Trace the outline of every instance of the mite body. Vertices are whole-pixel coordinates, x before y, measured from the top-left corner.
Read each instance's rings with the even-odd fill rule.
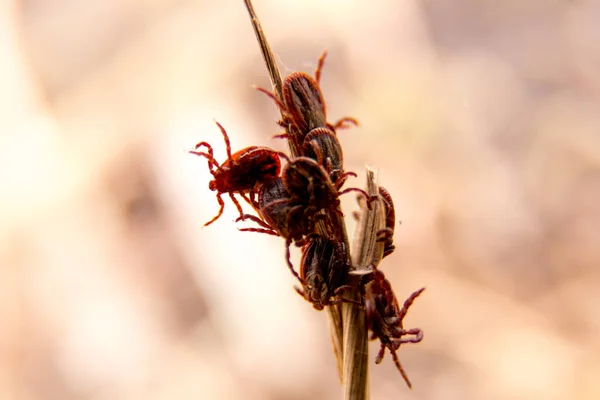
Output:
[[[290,195],[281,178],[276,178],[271,180],[263,182],[258,188],[258,199],[254,200],[255,208],[259,210],[262,220],[254,216],[246,215],[246,218],[258,222],[265,229],[271,232],[264,232],[289,239],[292,242],[301,242],[304,237],[310,233],[311,229],[311,220],[308,218],[304,218],[303,205],[295,201]],[[249,230],[247,227],[240,230]]]
[[[418,328],[406,330],[403,327],[403,319],[413,302],[425,289],[425,287],[411,294],[401,308],[399,305],[390,283],[381,271],[374,268],[373,273],[364,277],[365,281],[361,286],[368,328],[372,333],[371,339],[380,339],[381,347],[375,361],[378,365],[383,359],[386,347],[390,352],[397,368],[410,389],[412,386],[400,362],[396,353],[402,343],[419,343],[423,338],[423,331]]]
[[[294,126],[298,131],[306,133],[317,127],[327,127],[326,114],[326,107],[324,98],[318,82],[307,74],[303,72],[294,72],[285,78],[282,86],[283,108],[286,120]]]
[[[302,250],[302,256],[300,266],[300,274],[302,285],[302,289],[295,287],[296,291],[304,298],[311,303],[316,310],[321,310],[326,306],[337,304],[344,301],[351,301],[340,297],[339,293],[347,287],[343,285],[349,266],[349,260],[347,251],[343,242],[327,239],[317,235],[313,235],[304,246]]]
[[[341,145],[334,132],[327,128],[316,128],[311,130],[304,140],[302,149],[303,155],[317,161],[322,166],[323,166],[329,175],[331,180],[336,188],[340,189],[348,176],[357,176],[353,172],[344,173],[343,166],[343,153]]]
[[[357,188],[350,188],[340,191],[335,187],[325,169],[314,160],[307,157],[298,157],[290,159],[283,153],[277,153],[287,161],[280,178],[276,178],[262,181],[257,185],[258,200],[253,200],[253,204],[260,212],[264,219],[263,223],[283,237],[291,237],[294,242],[301,236],[310,235],[314,222],[315,215],[323,210],[327,212],[340,212],[338,208],[340,203],[339,196],[352,191],[358,192],[367,199],[369,203],[377,198],[377,196],[369,197],[364,190]],[[247,218],[257,220],[245,214],[240,220]],[[283,221],[283,214],[288,219]]]
[[[304,218],[312,220],[316,214],[323,210],[328,214],[335,213],[342,215],[339,209],[340,202],[339,196],[351,192],[357,192],[367,200],[367,204],[370,208],[370,203],[379,197],[375,196],[370,197],[364,190],[357,188],[348,188],[340,191],[331,180],[325,169],[314,160],[307,157],[297,157],[288,161],[282,172],[282,179],[283,183],[291,197],[296,204],[302,205],[303,209]],[[282,158],[286,158],[285,154],[281,154]],[[350,172],[343,175],[353,175]]]
[[[286,259],[291,271],[302,283],[303,281],[295,271],[290,259],[290,246],[293,242],[299,247],[306,243],[305,237],[313,233],[315,223],[319,220],[327,220],[327,213],[339,213],[339,195],[352,191],[356,191],[362,194],[371,201],[378,197],[370,198],[362,189],[352,188],[339,191],[335,188],[325,169],[314,160],[307,157],[297,157],[291,160],[283,153],[278,154],[287,161],[280,178],[262,181],[252,193],[252,204],[259,211],[261,218],[248,214],[242,215],[236,221],[249,219],[257,223],[261,228],[243,228],[239,230],[264,233],[282,237],[286,239]],[[258,198],[254,199],[256,192]],[[324,210],[325,214],[319,213]]]
[[[310,217],[322,209],[337,209],[340,203],[338,190],[336,189],[324,168],[311,158],[305,157],[297,157],[289,161],[282,172],[282,181],[294,202],[304,205],[304,212],[307,218]]]
[[[274,100],[282,112],[282,120],[277,123],[291,132],[291,138],[286,133],[275,136],[292,140],[297,148],[301,148],[305,137],[311,130],[321,127],[330,129],[334,132],[338,129],[346,128],[352,125],[358,125],[357,120],[351,117],[343,117],[334,124],[328,123],[326,117],[326,104],[319,83],[323,65],[327,53],[323,52],[318,61],[318,65],[315,71],[315,79],[303,72],[294,72],[284,79],[282,86],[282,99],[278,99],[274,94],[262,88],[258,89]]]
[[[223,134],[228,158],[220,165],[214,157],[212,146],[206,142],[200,142],[195,147],[195,151],[190,151],[190,153],[206,158],[210,172],[214,179],[209,182],[209,190],[217,192],[216,197],[221,208],[216,216],[204,225],[209,225],[215,221],[222,215],[225,205],[221,196],[226,193],[228,194],[242,216],[244,215],[241,206],[233,194],[238,193],[248,201],[245,194],[261,182],[278,177],[281,169],[281,163],[277,152],[266,147],[251,146],[232,154],[229,138],[224,128],[217,121],[217,125]],[[207,148],[207,152],[197,151],[203,147]]]

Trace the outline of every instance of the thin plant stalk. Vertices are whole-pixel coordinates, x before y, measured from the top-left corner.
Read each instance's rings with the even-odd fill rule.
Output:
[[[326,308],[328,317],[334,351],[337,360],[338,374],[343,386],[344,399],[351,400],[365,400],[369,398],[368,372],[368,346],[367,329],[364,309],[356,304],[352,303],[344,303],[339,306],[330,306]],[[374,251],[380,243],[376,241],[377,231],[384,227],[385,220],[382,216],[382,208],[377,201],[373,203],[372,210],[368,210],[364,204],[359,223],[359,229],[355,237],[353,251],[357,261],[358,275],[349,275],[350,283],[355,289],[349,294],[356,300],[360,299],[359,283],[360,279],[360,273],[364,273],[367,268],[374,263],[378,264],[381,259],[383,248],[381,244],[381,251],[378,261]],[[264,60],[271,80],[274,95],[281,101],[282,78],[273,53],[260,24],[259,20],[250,0],[244,0]],[[342,217],[336,213],[330,213],[325,217],[332,218],[329,222],[340,228],[345,247],[350,249],[345,224]],[[367,194],[376,196],[378,192],[373,172],[367,169]],[[301,154],[301,149],[295,147],[293,139],[288,141],[291,154],[295,157]],[[327,236],[324,222],[320,220],[315,229],[320,235]],[[288,135],[293,134],[286,129]]]

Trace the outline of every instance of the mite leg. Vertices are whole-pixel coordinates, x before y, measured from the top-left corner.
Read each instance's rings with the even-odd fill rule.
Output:
[[[312,146],[313,151],[317,157],[317,161],[319,165],[324,166],[326,166],[325,165],[322,152],[320,146],[316,143],[313,141],[311,141],[310,144],[311,148]],[[327,172],[329,172],[329,169],[328,171],[326,167]]]
[[[335,304],[338,304],[342,302],[351,303],[355,304],[362,307],[363,303],[359,301],[353,299],[347,298],[341,296],[341,292],[348,289],[353,289],[353,286],[349,285],[344,285],[335,289],[334,293],[338,298],[334,301],[338,302]]]
[[[285,105],[277,98],[275,94],[263,88],[257,87],[256,89],[261,92],[265,94],[275,102],[276,104],[282,111],[287,112],[287,109]]]
[[[299,295],[303,298],[306,299],[306,295],[304,291],[300,288],[296,286],[294,286],[294,288]]]
[[[385,228],[380,230],[376,233],[377,237],[377,242],[382,242],[387,240],[393,237],[394,231],[393,229],[389,228]]]
[[[267,234],[275,236],[279,236],[279,234],[275,231],[270,229],[256,228],[238,228],[239,231],[250,232],[254,232]]]
[[[214,155],[212,146],[208,143],[203,141],[204,142],[200,142],[195,145],[194,149],[197,150],[201,147],[206,147],[210,158],[214,158]]]
[[[229,195],[232,201],[238,210],[240,214],[240,217],[242,217],[245,215],[240,204],[236,198],[235,198],[233,193],[231,192],[230,191]]]
[[[325,49],[318,60],[317,67],[315,71],[315,80],[319,85],[322,70],[326,56],[327,56],[327,52]]]
[[[403,329],[394,331],[394,335],[402,336],[405,335],[414,335],[414,337],[406,338],[393,339],[396,348],[400,346],[400,344],[405,343],[418,343],[422,341],[423,337],[423,331],[419,328],[412,328],[414,329],[406,330]]]
[[[224,139],[226,146],[227,157],[230,158],[232,157],[230,141],[227,133],[223,126],[218,122],[216,120],[215,122],[221,131],[224,137]]]
[[[351,171],[347,171],[349,172],[346,172],[339,177],[338,180],[345,179],[346,179],[351,176],[353,177],[357,177],[357,174]]]
[[[409,308],[417,297],[426,289],[424,287],[420,289],[411,294],[405,301],[400,311],[398,316],[401,321],[405,316]]]
[[[256,186],[250,191],[249,196],[250,199],[253,204],[253,207],[258,210],[260,209],[257,199],[257,194],[256,192],[257,186]]]
[[[378,195],[370,196],[363,190],[358,188],[348,188],[338,193],[338,195],[342,195],[346,193],[354,191],[355,192],[357,192],[361,194],[366,198],[367,202],[367,206],[371,211],[371,203],[379,198],[379,196]]]
[[[410,389],[412,389],[412,385],[401,364],[395,350],[391,349],[390,348],[390,352],[398,370],[407,384]]]
[[[211,154],[202,152],[194,151],[190,151],[189,153],[204,157],[207,159],[208,165],[210,172],[214,174],[213,172],[214,168],[219,168],[219,164],[218,163]]]
[[[219,218],[222,214],[223,213],[225,204],[222,198],[221,197],[221,193],[217,193],[216,196],[218,202],[220,206],[220,209],[217,215],[209,221],[208,222],[203,225],[206,226],[207,226],[211,224]]]
[[[273,231],[275,230],[268,224],[259,218],[253,215],[248,214],[244,214],[243,216],[236,219],[235,222],[243,221],[247,219],[248,219],[256,223],[263,228]]]
[[[337,297],[330,301],[330,305],[338,305],[342,303],[351,303],[360,306],[363,304],[358,301],[352,299],[340,297]]]
[[[290,138],[290,135],[286,133],[281,133],[283,134],[277,134],[272,137],[275,138],[282,139],[286,139]]]
[[[304,280],[301,278],[295,270],[291,261],[291,254],[290,249],[292,240],[288,238],[287,240],[286,238],[286,261],[289,268],[293,275],[298,279],[300,283],[304,286],[305,284]]]
[[[363,208],[364,206],[364,202],[365,200],[363,196],[359,195],[357,195],[356,198],[356,200],[360,208]]]
[[[356,173],[349,171],[348,172],[342,173],[336,180],[334,184],[334,187],[339,191],[349,176],[356,177],[357,177]],[[333,170],[331,174],[334,172]]]
[[[250,191],[250,196],[252,196],[252,198],[248,196],[248,194],[240,192],[239,195],[249,204],[253,207],[256,212],[260,213],[260,211],[257,203],[255,199],[253,198],[255,193],[251,192]]]
[[[395,249],[395,245],[392,244],[392,245],[387,246],[387,244],[384,248],[384,253],[382,257],[383,258],[393,253]]]
[[[385,344],[382,341],[380,348],[380,349],[375,359],[375,363],[379,365],[382,361],[384,357],[386,348]]]
[[[333,292],[337,295],[338,295],[343,291],[345,290],[354,288],[354,286],[350,285],[344,285],[339,287]]]
[[[333,129],[335,131],[339,129],[346,129],[351,127],[352,126],[358,126],[359,124],[357,120],[355,118],[351,117],[343,117],[337,121],[331,126]]]

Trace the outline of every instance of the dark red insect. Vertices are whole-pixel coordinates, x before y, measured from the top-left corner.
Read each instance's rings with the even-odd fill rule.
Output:
[[[349,260],[347,251],[344,243],[325,238],[315,234],[310,236],[307,243],[302,250],[302,256],[300,266],[300,276],[302,285],[302,289],[295,287],[296,291],[304,298],[311,303],[316,310],[321,310],[326,306],[334,305],[343,302],[355,302],[352,300],[340,297],[340,292],[349,287],[343,284],[349,268]]]
[[[303,72],[294,72],[285,78],[282,86],[283,108],[288,117],[290,122],[301,132],[308,132],[314,128],[327,126],[326,115],[326,107],[324,98],[318,82],[307,74]]]
[[[302,150],[302,154],[317,161],[328,173],[332,182],[337,189],[341,188],[347,176],[357,176],[353,173],[348,173],[344,174],[343,165],[343,153],[341,145],[335,134],[330,129],[321,127],[311,130],[304,140]]]
[[[257,222],[262,228],[241,228],[240,231],[250,231],[271,234],[271,235],[280,236],[295,242],[300,246],[304,243],[302,239],[311,232],[312,227],[311,220],[304,217],[303,205],[294,201],[287,190],[281,178],[277,178],[264,182],[258,186],[257,192],[251,193],[251,200],[254,206],[259,212],[262,218],[247,214],[237,219],[236,222],[247,219]]]
[[[222,215],[225,205],[221,194],[228,193],[232,201],[238,209],[240,216],[244,215],[241,206],[233,194],[238,193],[247,201],[246,193],[255,187],[258,183],[278,177],[280,172],[281,166],[278,152],[266,147],[251,146],[232,154],[229,137],[222,125],[216,122],[224,137],[228,159],[220,165],[214,157],[212,146],[206,142],[196,144],[195,149],[206,147],[207,153],[199,151],[190,151],[190,153],[206,158],[210,172],[215,178],[209,182],[209,190],[217,192],[216,196],[220,207],[218,214],[204,225],[209,225],[215,221]]]
[[[361,289],[363,293],[363,301],[365,306],[368,329],[372,332],[371,339],[380,339],[381,347],[375,361],[378,365],[383,359],[386,347],[390,352],[397,368],[410,389],[412,386],[398,358],[396,352],[402,343],[419,343],[423,338],[423,333],[421,329],[417,328],[407,330],[403,329],[403,320],[413,302],[426,288],[421,289],[412,293],[400,308],[390,283],[381,271],[374,267],[373,273],[365,276]],[[406,334],[411,337],[405,338]]]
[[[304,229],[299,230],[295,227],[299,225],[310,230],[312,224],[294,224],[293,221],[311,221],[315,214],[322,210],[328,210],[334,212],[339,212],[339,196],[352,191],[358,192],[370,201],[374,201],[377,197],[370,198],[361,188],[349,188],[342,191],[337,190],[323,167],[314,160],[307,157],[297,157],[290,160],[284,153],[278,153],[282,158],[286,159],[287,163],[282,172],[281,179],[264,181],[258,190],[258,201],[253,200],[255,206],[260,212],[270,229],[285,237],[292,237],[292,240],[310,233]],[[281,216],[285,214],[288,220],[284,222]],[[243,219],[250,218],[246,214]]]
[[[369,197],[364,190],[357,188],[349,188],[340,191],[335,187],[324,168],[315,161],[307,157],[297,157],[287,163],[282,172],[283,183],[294,203],[302,206],[302,214],[298,218],[312,221],[312,226],[318,217],[326,221],[325,225],[333,237],[342,240],[341,229],[337,224],[338,218],[331,218],[333,214],[343,215],[339,208],[340,204],[339,196],[352,191],[360,193],[366,199],[369,209],[372,201],[376,200],[377,196]],[[354,174],[349,172],[341,175],[339,179],[343,180],[346,176]]]
[[[249,219],[257,223],[261,228],[241,228],[240,231],[251,231],[284,237],[286,241],[286,257],[288,265],[294,274],[302,282],[295,270],[290,260],[290,246],[293,242],[299,247],[306,243],[305,237],[313,232],[314,225],[317,221],[326,219],[326,215],[318,213],[324,209],[326,213],[342,213],[339,209],[339,195],[355,190],[367,197],[369,202],[378,197],[369,198],[362,189],[352,188],[339,191],[335,188],[324,168],[312,159],[305,157],[298,157],[290,160],[284,153],[278,153],[282,158],[286,159],[287,163],[282,172],[281,179],[274,179],[262,182],[257,188],[258,199],[256,199],[253,190],[251,202],[259,211],[261,218],[247,214],[240,216],[236,221]]]
[[[384,208],[386,215],[386,228],[385,228],[377,233],[379,237],[378,241],[384,241],[384,250],[383,257],[390,255],[395,250],[395,246],[393,243],[393,238],[395,226],[395,211],[393,201],[391,196],[389,192],[383,187],[379,185],[379,195],[383,202]]]
[[[295,72],[286,77],[282,85],[282,99],[280,100],[272,93],[262,88],[257,89],[266,94],[275,101],[282,112],[283,118],[278,124],[292,132],[291,138],[286,134],[276,135],[278,137],[291,139],[297,148],[301,147],[305,135],[313,129],[320,127],[326,127],[334,131],[352,125],[358,125],[357,120],[351,117],[343,117],[334,124],[326,123],[326,107],[324,97],[319,85],[322,67],[327,54],[325,50],[318,61],[314,79],[309,75],[303,72]]]
[[[322,210],[340,213],[339,208],[339,196],[352,191],[359,193],[367,199],[368,204],[377,198],[377,196],[369,197],[364,190],[357,188],[350,188],[339,191],[331,180],[325,169],[314,160],[307,157],[297,157],[289,161],[282,172],[282,177],[283,183],[291,197],[294,201],[305,206],[304,214],[310,216]],[[338,179],[342,179],[349,175],[354,175],[350,171],[341,175]],[[285,154],[281,154],[282,158],[286,158]]]

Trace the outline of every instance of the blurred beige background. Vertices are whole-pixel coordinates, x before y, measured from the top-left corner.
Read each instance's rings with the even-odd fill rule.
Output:
[[[223,218],[205,229],[201,226],[218,211],[205,162],[186,153],[201,139],[213,143],[219,160],[225,149],[213,117],[227,127],[235,150],[255,143],[285,149],[283,141],[271,139],[277,114],[274,104],[251,87],[270,84],[242,1],[138,0],[0,0],[0,399],[56,399],[338,399],[340,394],[325,314],[316,312],[292,290],[294,280],[285,267],[283,241],[269,236],[238,232],[232,221],[237,214],[229,201]],[[393,195],[400,224],[395,233],[396,252],[381,265],[401,299],[422,285],[427,287],[405,320],[405,326],[424,329],[424,342],[402,348],[399,355],[416,389],[409,392],[389,357],[371,368],[372,399],[600,399],[600,3],[592,0],[565,1],[383,0],[379,1],[255,0],[255,6],[285,74],[297,70],[312,72],[323,48],[329,51],[322,79],[331,121],[348,114],[359,118],[361,127],[340,132],[348,170],[363,171],[365,163],[378,169],[380,182]],[[357,207],[351,195],[343,203],[346,215]],[[364,174],[352,183],[362,187]]]

